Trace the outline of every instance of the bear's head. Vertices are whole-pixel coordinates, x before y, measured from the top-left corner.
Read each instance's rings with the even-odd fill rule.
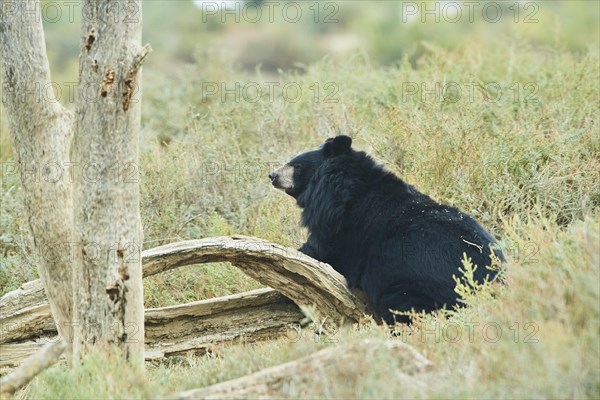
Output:
[[[282,167],[270,173],[269,176],[274,187],[282,190],[291,196],[295,198],[302,194],[317,171],[322,164],[331,158],[349,154],[351,150],[352,139],[349,136],[341,135],[326,140],[324,144],[317,149],[312,151],[304,152],[296,156]]]

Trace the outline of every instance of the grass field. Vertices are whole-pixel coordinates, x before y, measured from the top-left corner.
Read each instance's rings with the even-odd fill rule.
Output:
[[[394,339],[412,344],[434,363],[431,371],[412,387],[398,377],[403,365],[386,354],[359,353],[345,371],[328,371],[316,377],[309,388],[289,388],[288,397],[367,398],[600,398],[600,141],[598,117],[600,74],[598,50],[573,52],[549,47],[534,47],[519,41],[504,41],[493,46],[473,39],[450,50],[425,42],[422,56],[383,66],[359,51],[341,61],[325,57],[292,72],[263,74],[239,70],[228,56],[218,52],[197,51],[193,62],[169,75],[168,85],[153,75],[144,76],[141,208],[146,249],[179,240],[237,233],[259,237],[297,248],[307,235],[299,226],[299,212],[292,199],[271,188],[266,174],[298,152],[318,146],[326,138],[341,133],[353,136],[356,147],[367,151],[388,168],[440,202],[451,204],[473,215],[497,237],[506,254],[505,287],[484,286],[475,296],[468,285],[461,285],[468,308],[422,317]],[[331,343],[326,337],[316,340],[308,330],[297,342],[283,339],[257,344],[243,344],[217,349],[218,356],[178,358],[159,366],[148,366],[146,377],[134,375],[116,356],[90,355],[81,368],[71,371],[57,365],[36,378],[18,398],[162,398],[182,390],[219,382],[304,356]],[[250,290],[261,286],[228,264],[187,267],[145,279],[145,307],[164,306]],[[20,185],[16,176],[2,180],[0,295],[36,276]],[[372,326],[366,329],[342,326],[334,338],[338,343],[355,342],[365,337],[389,338],[386,328]],[[7,135],[1,135],[1,162],[12,161]],[[237,96],[223,92],[238,84]]]

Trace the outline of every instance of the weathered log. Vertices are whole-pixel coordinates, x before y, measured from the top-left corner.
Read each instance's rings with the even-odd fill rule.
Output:
[[[57,362],[63,353],[66,347],[64,341],[60,340],[53,343],[49,343],[42,348],[39,352],[33,355],[20,365],[17,369],[0,380],[0,399],[12,394],[28,383],[38,374],[45,369]]]
[[[270,288],[264,288],[243,293],[173,306],[145,310],[145,325],[146,329],[145,346],[145,359],[152,360],[168,356],[181,355],[192,352],[198,356],[210,351],[213,346],[237,340],[251,342],[278,337],[287,330],[288,324],[297,324],[303,317],[303,313],[298,306],[281,294]],[[55,327],[53,331],[45,332],[45,337],[18,343],[5,343],[0,345],[0,367],[16,367],[26,358],[47,343],[58,341]]]
[[[365,313],[365,304],[346,287],[344,278],[327,264],[321,263],[297,251],[259,239],[239,236],[209,238],[175,243],[147,250],[142,252],[143,276],[147,277],[171,269],[192,264],[227,261],[238,267],[247,274],[260,282],[273,288],[282,293],[300,305],[315,305],[322,315],[338,322],[344,318],[350,322],[358,321]],[[52,335],[56,331],[41,282],[37,280],[24,284],[21,288],[6,294],[0,300],[0,344],[18,340],[26,340],[43,335]]]
[[[297,324],[303,317],[303,313],[298,306],[281,294],[268,287],[248,292],[175,306],[151,309],[146,310],[145,324],[146,328],[146,353],[148,359],[158,355],[169,356],[185,354],[191,351],[198,355],[204,354],[215,345],[240,340],[251,342],[279,337],[286,331],[289,324]]]
[[[8,316],[2,319],[0,334],[0,346],[5,343],[13,341],[22,341],[32,337],[47,336],[52,336],[56,334],[56,326],[53,320],[49,304],[46,303],[41,305],[19,310],[19,312]]]
[[[284,296],[270,288],[264,288],[243,293],[173,306],[145,309],[146,342],[156,347],[159,341],[168,342],[179,341],[198,334],[204,336],[215,333],[211,330],[208,332],[204,331],[204,325],[211,327],[222,326],[223,337],[230,337],[232,332],[236,332],[235,327],[230,325],[240,318],[234,314],[246,316],[245,323],[236,331],[244,336],[252,332],[279,329],[292,322],[298,322],[303,316],[301,310],[291,301]],[[2,338],[0,342],[0,349],[6,350],[5,343],[22,342],[32,338],[53,338],[57,334],[48,303],[42,304],[21,310],[2,319]],[[281,322],[269,324],[266,323],[275,319]],[[0,354],[0,366],[5,358]],[[248,323],[257,324],[249,327]]]
[[[400,341],[386,341],[374,339],[366,339],[354,344],[346,344],[329,347],[303,358],[262,370],[246,376],[206,387],[178,393],[175,397],[180,400],[201,399],[232,399],[247,398],[276,399],[290,397],[289,388],[295,388],[296,392],[292,393],[292,397],[303,397],[302,388],[310,388],[315,376],[331,374],[345,374],[349,375],[358,373],[366,366],[356,363],[358,354],[385,352],[403,360],[403,371],[395,377],[406,380],[413,385],[417,380],[410,375],[425,372],[432,364],[424,356],[411,346]]]
[[[47,337],[16,343],[7,343],[0,346],[0,368],[12,368],[17,367],[24,361],[33,354],[38,351],[44,346],[58,341],[58,336]]]
[[[256,238],[236,236],[232,237],[219,237],[175,243],[143,251],[144,277],[186,265],[202,263],[228,261],[258,281],[277,290],[266,289],[176,306],[145,310],[146,339],[146,358],[182,354],[193,351],[202,355],[212,344],[241,339],[253,341],[274,337],[283,332],[288,324],[300,321],[303,315],[297,305],[314,306],[320,314],[336,324],[345,319],[348,323],[358,321],[365,315],[366,305],[346,287],[344,278],[330,267],[296,251]],[[0,299],[0,366],[16,366],[48,340],[55,340],[56,330],[40,280],[26,283],[18,290],[8,293]]]
[[[48,304],[46,295],[41,280],[37,279],[22,284],[21,287],[13,291],[7,293],[0,298],[0,318],[3,318],[16,312],[23,309],[43,304]]]
[[[34,335],[38,335],[49,327],[56,333],[56,330],[42,282],[38,279],[24,284],[18,289],[5,294],[0,300],[0,344],[17,339],[26,339]]]
[[[182,266],[183,265],[226,261],[239,268],[245,273],[261,283],[271,287],[291,299],[300,306],[315,306],[320,315],[338,323],[343,320],[347,322],[359,322],[367,312],[366,305],[349,290],[343,277],[329,265],[313,259],[296,250],[256,238],[240,236],[217,237],[173,243],[144,251],[144,269],[149,274],[153,274]]]

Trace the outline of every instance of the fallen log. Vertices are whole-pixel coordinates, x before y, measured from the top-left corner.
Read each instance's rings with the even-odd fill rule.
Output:
[[[295,250],[257,238],[241,236],[217,237],[173,243],[144,251],[143,260],[145,273],[154,274],[185,265],[215,262],[229,262],[257,281],[280,292],[300,306],[315,306],[321,317],[328,318],[336,323],[344,322],[359,322],[367,312],[366,305],[349,290],[343,277],[328,264],[322,263]]]
[[[6,294],[0,298],[0,344],[18,339],[26,339],[32,336],[40,335],[44,330],[49,328],[56,332],[56,328],[53,321],[44,288],[39,279],[25,283],[20,288]]]
[[[310,388],[316,376],[332,376],[337,373],[346,376],[359,375],[367,366],[356,362],[360,354],[384,352],[402,360],[403,371],[394,378],[404,379],[413,386],[420,383],[412,375],[425,372],[431,366],[431,362],[411,346],[400,341],[366,339],[354,344],[345,344],[329,347],[300,359],[262,370],[243,377],[202,388],[190,390],[178,393],[175,398],[180,400],[203,399],[231,399],[248,398],[277,399],[289,397],[296,398],[305,397],[310,394],[302,393],[306,388]]]
[[[289,324],[297,324],[304,316],[300,308],[284,296],[270,288],[263,288],[239,294],[210,299],[179,305],[145,310],[145,351],[147,360],[155,360],[163,357],[193,353],[197,355],[203,355],[216,345],[238,341],[252,342],[279,337],[286,332]],[[12,342],[0,344],[0,367],[15,367],[47,343],[58,341],[55,326],[47,336],[24,342]]]
[[[0,380],[0,399],[12,394],[28,383],[38,374],[45,369],[57,362],[64,351],[66,347],[64,341],[60,340],[53,343],[49,343],[42,348],[39,352],[33,355],[20,365],[17,369]]]
[[[314,305],[322,315],[338,323],[343,318],[350,322],[357,322],[367,313],[365,303],[356,296],[347,288],[344,277],[327,264],[319,262],[295,250],[259,239],[241,236],[208,238],[174,243],[147,250],[142,252],[143,276],[145,277],[186,265],[226,261],[234,265],[253,278],[285,295],[299,305]],[[24,284],[21,288],[6,294],[0,299],[0,344],[17,340],[24,340],[55,332],[48,304],[41,281],[37,280]]]
[[[284,334],[289,324],[297,324],[304,316],[300,308],[284,296],[270,288],[265,288],[244,293],[169,307],[147,309],[145,314],[146,352],[149,359],[151,354],[161,357],[187,354],[191,351],[197,355],[203,355],[215,345],[241,340],[251,342],[276,338]]]
[[[297,305],[315,306],[320,316],[336,323],[341,321],[356,322],[365,316],[366,305],[346,287],[344,278],[327,264],[321,263],[297,251],[259,239],[239,236],[210,238],[175,243],[147,250],[142,252],[143,272],[144,277],[186,265],[213,262],[228,261],[256,280],[275,289],[264,289],[226,297],[181,305],[146,310],[146,352],[156,357],[186,353],[192,351],[203,354],[211,344],[241,339],[252,341],[274,337],[284,331],[287,324],[300,321],[303,315]],[[18,290],[8,293],[0,299],[0,366],[14,366],[55,336],[56,330],[40,280],[26,283]]]

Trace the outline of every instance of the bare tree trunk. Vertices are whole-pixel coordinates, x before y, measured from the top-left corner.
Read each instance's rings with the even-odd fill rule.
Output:
[[[4,85],[3,94],[17,165],[14,170],[20,173],[39,272],[48,297],[53,317],[67,346],[67,361],[77,361],[88,345],[104,342],[113,343],[123,348],[126,355],[139,366],[143,366],[144,318],[140,254],[142,237],[139,211],[138,154],[138,139],[140,127],[139,70],[148,49],[140,47],[141,33],[141,0],[118,2],[106,0],[86,0],[84,4],[83,35],[76,117],[59,105],[53,94],[38,0],[0,0],[0,46]]]
[[[139,180],[138,157],[140,122],[140,102],[133,94],[139,92],[142,61],[149,50],[141,47],[141,0],[118,3],[108,0],[86,0],[84,7],[93,17],[83,19],[82,32],[84,43],[79,62],[80,66],[77,113],[77,128],[71,152],[71,160],[83,169],[75,175],[73,190],[75,238],[78,245],[75,254],[75,264],[73,293],[75,301],[75,320],[78,325],[75,331],[74,354],[76,358],[86,352],[86,347],[102,342],[117,344],[133,362],[143,368],[144,334],[144,315],[141,258],[142,237],[139,207]]]
[[[67,346],[67,354],[72,354],[72,333],[69,324],[72,319],[72,262],[70,245],[72,238],[72,203],[69,167],[69,149],[73,133],[73,115],[59,104],[53,94],[41,18],[39,14],[39,4],[37,0],[4,0],[0,8],[3,14],[0,18],[0,49],[4,84],[3,95],[17,165],[14,172],[19,171],[32,235],[34,239],[34,258],[38,266],[40,276],[45,288],[56,324]],[[37,10],[38,12],[23,12],[23,10]]]

